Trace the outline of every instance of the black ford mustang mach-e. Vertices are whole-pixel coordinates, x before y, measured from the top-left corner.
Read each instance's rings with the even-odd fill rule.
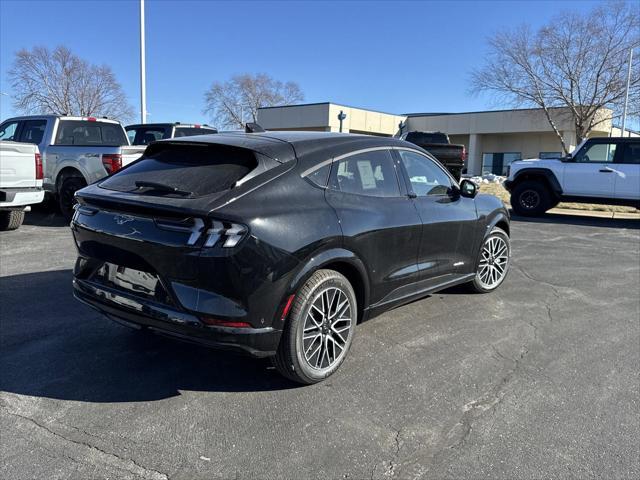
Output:
[[[459,185],[432,156],[415,145],[396,139],[357,135],[302,132],[268,132],[243,134],[223,134],[159,141],[148,146],[143,157],[111,176],[78,192],[76,209],[71,226],[79,254],[74,271],[74,296],[120,323],[220,348],[238,350],[257,356],[272,357],[279,372],[300,383],[315,383],[331,375],[342,363],[353,340],[357,321],[451,286],[466,283],[475,291],[488,292],[500,286],[508,271],[510,255],[508,211],[497,197],[476,194],[476,185],[464,179]]]

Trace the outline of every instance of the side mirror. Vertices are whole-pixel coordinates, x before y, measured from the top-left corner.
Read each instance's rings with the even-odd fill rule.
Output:
[[[473,198],[477,195],[478,191],[478,186],[473,182],[467,179],[463,179],[460,184],[460,195],[469,198]]]

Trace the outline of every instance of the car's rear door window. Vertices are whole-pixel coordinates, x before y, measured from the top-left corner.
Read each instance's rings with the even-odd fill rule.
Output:
[[[93,146],[121,146],[129,144],[123,128],[120,124],[106,122],[83,120],[61,120],[59,123],[56,136],[56,145]]]
[[[640,164],[640,142],[636,143],[627,143],[624,147],[624,154],[622,158],[622,163],[627,164]]]
[[[398,180],[392,156],[389,150],[376,150],[353,155],[333,163],[331,178],[331,188],[347,193],[381,197],[395,197],[400,196]]]
[[[257,166],[256,156],[251,150],[223,145],[167,143],[163,142],[148,146],[143,157],[107,179],[99,185],[103,188],[124,192],[148,195],[172,196],[186,198],[192,198],[228,190]]]

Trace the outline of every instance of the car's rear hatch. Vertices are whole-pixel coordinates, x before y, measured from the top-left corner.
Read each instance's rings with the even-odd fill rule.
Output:
[[[76,278],[101,283],[106,287],[165,304],[174,304],[179,296],[182,307],[194,308],[197,304],[196,280],[199,274],[199,254],[211,231],[222,224],[227,228],[236,220],[227,217],[218,208],[292,167],[295,161],[280,162],[254,150],[235,146],[168,141],[155,143],[147,149],[144,158],[97,184],[90,185],[76,194],[79,202],[71,227],[82,259],[76,266]],[[225,272],[211,272],[219,276]],[[215,210],[215,221],[210,215]]]

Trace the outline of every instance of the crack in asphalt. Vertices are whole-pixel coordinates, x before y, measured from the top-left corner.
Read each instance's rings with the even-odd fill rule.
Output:
[[[517,271],[530,280],[541,284],[546,285],[551,288],[556,298],[562,298],[558,290],[562,288],[567,289],[572,288],[565,285],[556,284],[549,282],[545,280],[539,279],[534,276],[521,266],[512,261],[511,266]]]
[[[105,451],[89,443],[69,438],[32,418],[10,410],[4,405],[0,404],[0,408],[10,415],[23,420],[30,422],[38,428],[62,440],[87,449],[101,457],[106,463],[111,465],[116,468],[124,470],[138,477],[151,480],[168,480],[169,476],[163,473],[143,466],[131,459],[122,457],[114,453]],[[79,461],[65,453],[64,456],[76,463]]]

